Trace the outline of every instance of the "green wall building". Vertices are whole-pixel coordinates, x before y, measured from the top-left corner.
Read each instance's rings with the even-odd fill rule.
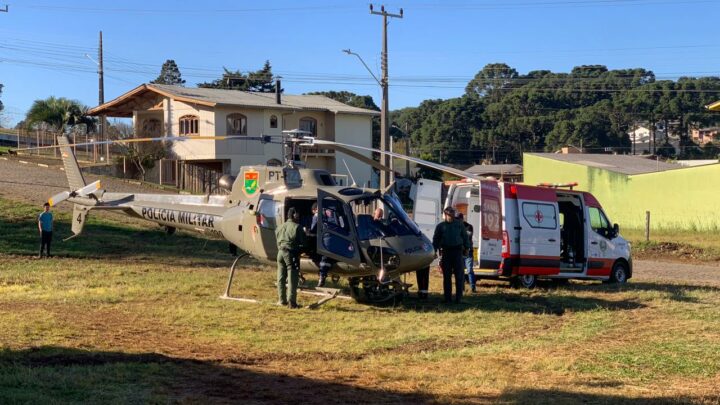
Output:
[[[625,228],[643,229],[645,225],[646,210],[651,212],[651,228],[656,229],[671,229],[720,231],[720,164],[689,167],[629,155],[535,153],[527,153],[523,155],[524,183],[533,185],[541,183],[578,183],[576,189],[590,192],[598,198],[610,220]]]

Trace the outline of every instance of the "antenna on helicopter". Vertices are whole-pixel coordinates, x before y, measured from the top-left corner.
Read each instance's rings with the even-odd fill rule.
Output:
[[[352,183],[351,187],[357,187],[357,184],[352,173],[349,168],[345,160],[346,159],[342,159],[348,173],[352,181]]]

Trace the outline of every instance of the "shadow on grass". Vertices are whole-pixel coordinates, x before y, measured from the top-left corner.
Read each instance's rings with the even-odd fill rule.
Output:
[[[560,389],[509,389],[498,395],[474,396],[459,394],[439,397],[429,393],[397,391],[360,387],[347,383],[252,370],[231,362],[176,358],[154,353],[132,353],[90,351],[58,347],[44,347],[18,351],[6,350],[0,351],[0,403],[220,403],[295,404],[357,403],[362,404],[440,403],[449,402],[456,403],[553,404],[562,403],[617,404],[642,403],[667,405],[695,403],[713,403],[713,398],[680,396],[672,397],[637,398],[614,394],[572,392]]]
[[[434,402],[430,395],[419,393],[405,393],[358,387],[344,383],[273,373],[265,373],[218,361],[205,361],[175,358],[153,353],[132,354],[128,353],[88,351],[57,347],[44,348],[16,351],[0,350],[0,403],[67,403],[71,402],[118,403],[304,403],[312,404],[339,403],[425,403]]]
[[[562,391],[564,390],[535,389],[529,388],[525,389],[509,390],[503,393],[497,398],[497,402],[501,403],[520,404],[641,404],[668,405],[702,403],[715,403],[711,397],[709,402],[706,398],[681,396],[675,397],[636,398],[623,396],[619,394],[615,395]],[[612,382],[610,382],[608,387],[612,387]]]
[[[645,307],[646,306],[633,300],[614,301],[597,298],[570,296],[547,296],[537,295],[529,296],[507,292],[494,292],[490,293],[482,292],[464,296],[461,304],[446,304],[442,302],[443,298],[441,294],[431,294],[429,300],[419,300],[411,296],[395,307],[409,310],[441,312],[461,312],[471,310],[529,313],[541,315],[550,315],[563,316],[567,311],[574,312],[580,312],[601,309],[613,311],[631,310]]]
[[[635,282],[631,281],[624,284],[605,284],[601,285],[595,284],[586,284],[570,283],[556,287],[572,291],[582,291],[608,293],[623,293],[644,292],[665,293],[670,300],[679,302],[690,303],[702,303],[698,298],[687,295],[695,292],[716,294],[720,293],[720,287],[704,285],[677,284],[657,282]]]
[[[64,257],[102,259],[125,259],[132,258],[143,259],[152,258],[168,264],[186,264],[190,261],[196,264],[229,266],[233,257],[229,254],[227,242],[202,238],[183,233],[168,235],[159,227],[155,230],[133,228],[114,224],[91,218],[85,226],[82,235],[66,241],[61,240],[72,235],[69,218],[55,219],[51,253],[55,256]],[[35,216],[28,218],[28,214],[10,218],[6,215],[0,215],[0,253],[13,255],[36,256],[39,250],[39,237]]]

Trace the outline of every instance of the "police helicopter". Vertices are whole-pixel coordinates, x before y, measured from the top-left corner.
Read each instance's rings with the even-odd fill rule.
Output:
[[[333,265],[328,274],[335,280],[344,277],[348,278],[352,298],[359,302],[374,304],[386,303],[406,294],[409,285],[401,281],[401,275],[428,267],[434,259],[434,250],[430,241],[404,211],[398,198],[393,192],[349,186],[338,186],[328,170],[304,168],[299,159],[300,148],[316,145],[340,151],[383,171],[389,168],[355,151],[359,149],[383,153],[378,150],[311,138],[305,131],[285,131],[280,140],[277,136],[242,137],[243,141],[280,142],[285,146],[284,166],[243,166],[236,177],[225,175],[220,180],[220,186],[227,191],[228,195],[174,195],[106,192],[99,181],[89,184],[85,182],[71,147],[85,144],[70,144],[65,135],[57,138],[70,190],[61,192],[48,200],[51,206],[66,201],[74,204],[71,238],[80,235],[90,210],[112,210],[157,223],[171,233],[180,228],[222,238],[243,252],[232,264],[224,298],[253,301],[229,296],[237,262],[248,256],[265,263],[276,263],[277,250],[274,229],[287,219],[289,208],[293,208],[310,224],[313,203],[318,203],[318,227],[316,241],[308,253],[301,256],[301,273],[318,273],[318,263],[312,258],[321,255],[332,259]],[[182,141],[186,139],[228,139],[234,137],[174,137],[166,137],[97,142],[91,144],[152,141]],[[388,154],[464,177],[475,177],[468,173],[403,155],[383,152]],[[337,297],[340,290],[327,289],[318,293],[325,296],[319,303]],[[375,219],[372,214],[379,210],[383,215]]]

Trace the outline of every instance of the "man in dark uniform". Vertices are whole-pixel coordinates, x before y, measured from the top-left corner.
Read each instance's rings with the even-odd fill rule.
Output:
[[[456,296],[455,303],[461,303],[464,286],[464,267],[463,258],[472,246],[465,228],[462,222],[455,219],[455,211],[451,206],[444,209],[444,222],[439,223],[436,227],[433,238],[433,245],[437,256],[438,252],[441,257],[440,265],[443,272],[443,282],[444,298],[446,303],[450,303],[452,296],[452,276],[455,275]]]
[[[476,280],[473,267],[473,252],[472,247],[463,259],[465,268],[467,270],[468,278],[471,287],[471,291],[474,293],[476,292]],[[472,240],[474,229],[472,225],[464,220],[464,216],[462,213],[458,213],[457,216],[458,221],[462,222],[465,228],[472,245]]]
[[[287,215],[287,220],[275,230],[278,250],[277,261],[278,265],[277,269],[278,305],[288,305],[288,307],[294,309],[299,307],[296,300],[299,277],[299,255],[304,242],[305,233],[299,225],[299,215],[294,208],[289,208]],[[289,280],[289,291],[287,291],[287,286]]]

